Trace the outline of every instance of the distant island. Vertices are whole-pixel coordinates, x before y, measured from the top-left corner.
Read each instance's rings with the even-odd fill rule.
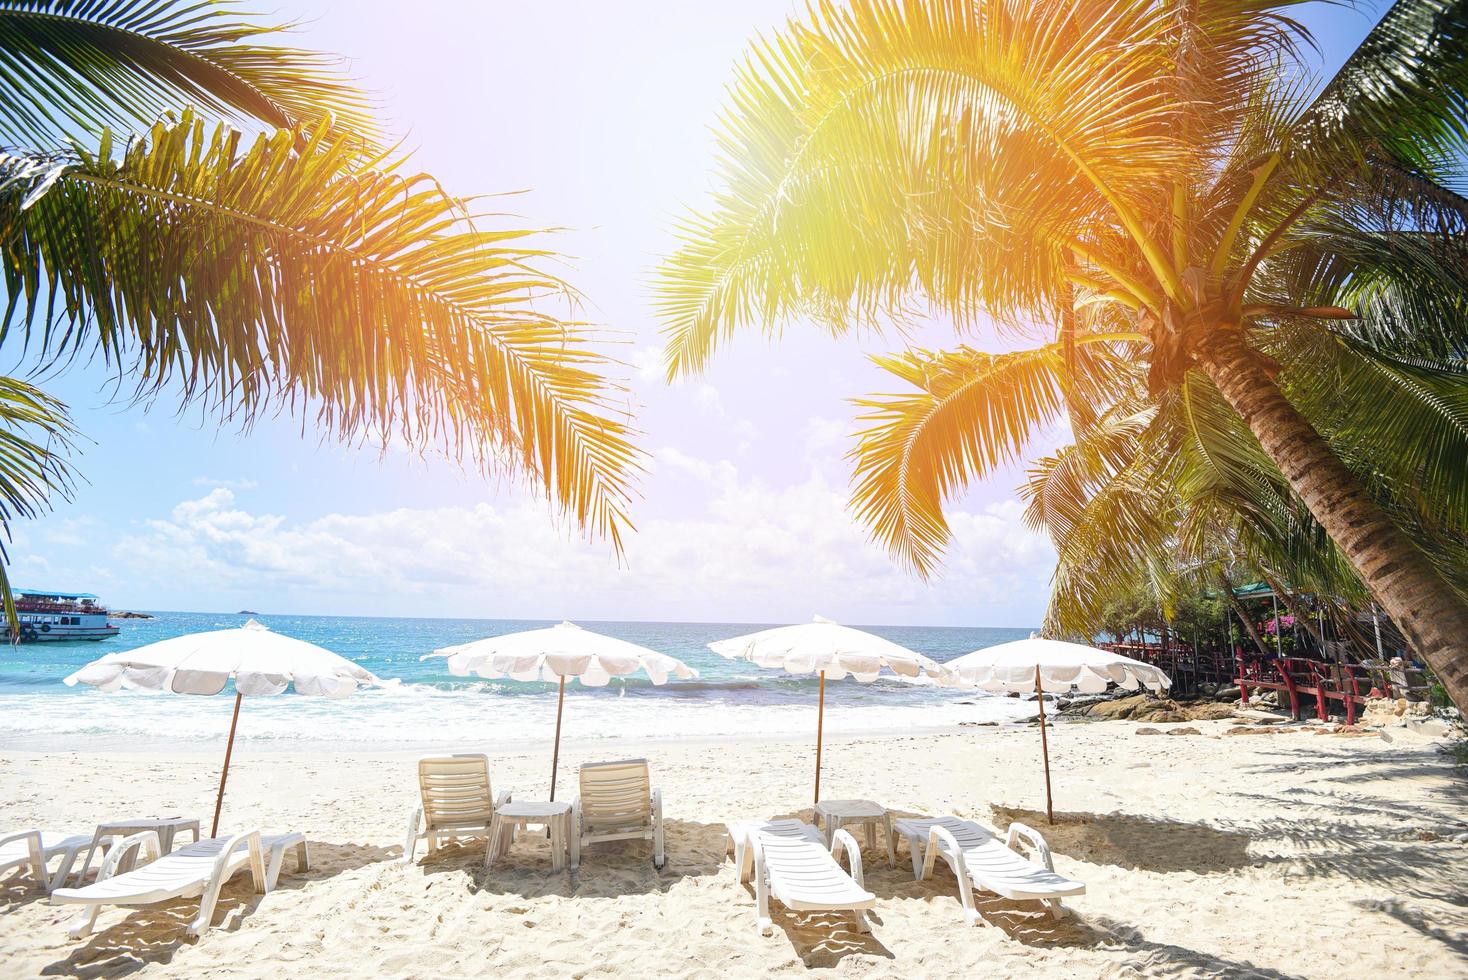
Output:
[[[151,619],[155,618],[153,615],[140,612],[113,610],[108,613],[109,618],[116,619]]]
[[[256,612],[251,610],[240,610],[236,615],[244,615],[253,616],[260,614]]]

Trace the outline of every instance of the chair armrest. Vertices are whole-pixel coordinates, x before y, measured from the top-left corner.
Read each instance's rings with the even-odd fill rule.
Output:
[[[512,791],[506,790],[499,793],[496,797],[493,804],[493,809],[498,810],[506,804],[512,801]]]
[[[33,838],[37,847],[39,847],[40,835],[40,830],[27,830],[0,837],[0,846],[29,838]]]
[[[859,887],[865,888],[861,855],[858,843],[852,835],[844,829],[839,829],[834,833],[831,845],[831,854],[835,857],[838,845],[843,848],[847,856],[850,867],[850,875]]]
[[[241,842],[247,842],[253,870],[258,863],[262,880],[257,882],[257,891],[263,893],[265,884],[263,880],[264,867],[261,849],[261,832],[256,829],[239,833],[231,837],[216,856],[212,871],[213,881],[222,883],[224,873],[234,853]]]
[[[943,826],[930,826],[927,845],[924,856],[922,879],[931,878],[936,858],[940,853],[949,861],[957,875],[964,875],[962,850],[953,834]]]
[[[110,848],[94,882],[100,882],[113,876],[118,866],[127,855],[141,846],[145,846],[152,859],[157,859],[162,852],[160,837],[156,830],[146,830],[125,838],[115,844]]]
[[[44,853],[41,843],[41,832],[37,830],[28,830],[11,834],[0,839],[0,846],[19,841],[25,841],[27,846],[27,857],[26,862],[31,866],[33,874],[44,884],[46,880],[47,867]]]
[[[1019,822],[1015,822],[1010,825],[1006,843],[1009,848],[1019,852],[1018,843],[1022,840],[1028,843],[1038,858],[1040,863],[1049,871],[1054,872],[1054,864],[1050,848],[1042,835],[1031,827]]]

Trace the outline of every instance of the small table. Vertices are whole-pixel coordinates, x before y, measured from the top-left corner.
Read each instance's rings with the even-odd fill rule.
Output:
[[[515,828],[533,825],[545,826],[550,831],[553,872],[563,871],[568,849],[573,867],[579,863],[579,841],[571,826],[571,805],[563,802],[528,801],[516,800],[504,804],[495,809],[491,823],[483,870],[489,872],[494,861],[512,843]]]
[[[159,836],[160,856],[171,852],[175,837],[179,831],[187,830],[192,832],[194,842],[199,841],[201,836],[200,822],[197,818],[171,817],[167,818],[145,818],[107,822],[97,825],[84,861],[76,872],[78,885],[83,882],[85,874],[98,847],[103,846],[106,839],[114,837],[123,837],[146,831],[155,831]],[[133,862],[130,856],[128,863]]]
[[[866,843],[869,849],[875,849],[877,828],[881,826],[886,845],[889,867],[895,867],[895,846],[891,818],[886,808],[871,800],[850,799],[846,800],[825,800],[816,804],[814,810],[816,819],[821,823],[828,845],[833,841],[835,832],[844,822],[858,822],[864,825],[866,833]]]

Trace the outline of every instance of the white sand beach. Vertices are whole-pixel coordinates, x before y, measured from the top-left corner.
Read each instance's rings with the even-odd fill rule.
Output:
[[[579,875],[551,873],[547,843],[536,834],[520,839],[487,879],[481,877],[482,843],[451,846],[411,867],[397,861],[414,796],[413,753],[345,755],[244,745],[235,752],[224,828],[300,829],[311,841],[313,868],[297,876],[289,862],[277,891],[257,898],[241,874],[225,889],[213,930],[197,943],[183,936],[194,900],[141,911],[105,910],[92,937],[74,941],[64,931],[75,910],[51,906],[24,878],[10,878],[0,890],[0,973],[7,977],[400,976],[404,977],[653,975],[1056,976],[1468,976],[1468,846],[1446,838],[1468,828],[1468,784],[1425,737],[1400,730],[1364,737],[1318,736],[1299,726],[1274,735],[1222,736],[1230,722],[1196,722],[1203,735],[1139,736],[1134,723],[1061,724],[1051,740],[1058,825],[1045,827],[1037,732],[1026,727],[977,728],[949,734],[829,741],[823,795],[873,798],[906,813],[954,813],[1003,826],[1018,818],[1045,832],[1062,873],[1085,880],[1090,890],[1056,923],[1035,904],[987,898],[979,927],[964,926],[952,876],[942,865],[933,881],[914,882],[903,845],[897,869],[866,851],[867,885],[879,898],[871,936],[858,935],[849,917],[793,915],[776,905],[774,935],[758,934],[752,893],[724,857],[723,820],[810,812],[811,745],[803,741],[567,745],[562,753],[562,796],[570,794],[579,761],[646,754],[666,803],[668,865],[655,872],[645,843],[604,844],[585,850]],[[216,752],[109,752],[0,750],[0,829],[41,826],[83,833],[99,820],[137,813],[209,817],[220,764]],[[490,752],[495,786],[540,799],[546,791],[548,751]]]

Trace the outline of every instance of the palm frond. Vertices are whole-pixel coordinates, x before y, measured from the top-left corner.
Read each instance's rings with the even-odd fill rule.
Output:
[[[1302,229],[1302,241],[1268,266],[1257,286],[1259,299],[1286,299],[1304,306],[1340,306],[1354,311],[1356,319],[1338,324],[1336,330],[1374,348],[1409,356],[1454,359],[1468,359],[1468,245],[1468,225],[1456,233],[1354,227],[1338,221]]]
[[[0,602],[13,636],[18,635],[18,624],[12,592],[6,569],[8,562],[7,548],[13,521],[35,518],[49,509],[57,499],[69,499],[74,484],[69,458],[76,433],[66,406],[26,381],[9,377],[0,377],[0,536]]]
[[[984,354],[966,348],[940,353],[917,352],[874,358],[876,363],[917,390],[907,393],[855,400],[863,411],[859,420],[870,424],[858,433],[858,442],[851,455],[855,462],[852,506],[858,518],[893,555],[922,575],[929,575],[950,535],[942,505],[988,471],[1016,459],[1034,432],[1058,419],[1061,408],[1060,375],[1064,372],[1063,353],[1057,344],[1039,349],[999,355]]]
[[[737,76],[719,134],[718,191],[709,210],[683,222],[680,245],[657,273],[657,305],[666,330],[669,373],[699,370],[729,334],[750,324],[774,333],[793,317],[811,316],[836,331],[904,314],[910,302],[929,302],[963,325],[985,310],[1001,316],[1050,305],[1048,289],[1070,259],[1067,244],[1095,223],[1125,229],[1150,257],[1157,253],[1139,217],[1160,176],[1180,160],[1170,124],[1178,111],[1173,91],[1154,69],[1171,44],[1171,15],[1150,5],[1103,2],[927,3],[917,0],[857,0],[845,9],[825,1],[812,9],[810,24],[796,23],[754,51]]]
[[[1468,150],[1468,6],[1456,0],[1397,0],[1296,121],[1291,156],[1298,160],[1313,157],[1322,170],[1340,166],[1351,157],[1384,156],[1431,170]]]
[[[104,133],[102,154],[69,160],[0,155],[0,229],[7,296],[4,330],[19,330],[33,355],[46,365],[79,355],[100,355],[144,399],[171,390],[243,425],[281,408],[311,419],[322,434],[349,440],[400,440],[416,450],[436,449],[471,458],[485,470],[527,474],[583,528],[619,543],[638,459],[618,388],[602,375],[610,364],[587,327],[551,314],[571,289],[541,267],[554,258],[526,228],[480,229],[431,177],[402,171],[390,161],[363,168],[358,145],[350,136],[281,130],[241,147],[240,134],[186,114],[178,125],[159,124],[115,161]]]
[[[145,128],[165,112],[189,105],[236,120],[256,120],[271,128],[291,128],[331,117],[335,126],[367,143],[378,133],[366,97],[340,74],[330,56],[268,43],[285,29],[240,12],[236,3],[220,0],[0,0],[0,144],[43,146],[74,140],[92,143],[103,129]]]
[[[1281,341],[1290,348],[1290,369],[1281,380],[1285,391],[1328,437],[1338,453],[1384,495],[1400,502],[1409,502],[1425,522],[1453,534],[1468,535],[1468,380],[1468,363],[1391,355],[1324,330],[1300,327],[1287,332]]]

